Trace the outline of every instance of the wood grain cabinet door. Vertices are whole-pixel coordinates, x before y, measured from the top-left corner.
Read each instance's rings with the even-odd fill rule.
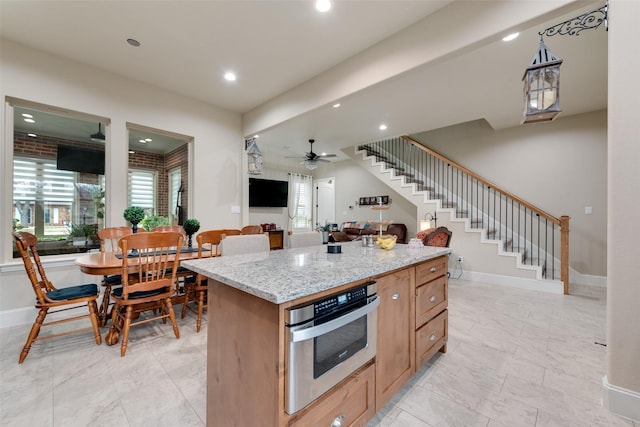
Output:
[[[402,386],[414,374],[415,356],[414,350],[415,342],[415,299],[414,295],[415,283],[415,268],[409,268],[377,278],[377,292],[380,299],[377,323],[378,332],[376,363],[376,410],[380,410],[384,405]]]

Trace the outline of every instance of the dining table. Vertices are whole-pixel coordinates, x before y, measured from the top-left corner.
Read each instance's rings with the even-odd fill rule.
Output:
[[[75,260],[75,264],[78,265],[81,271],[86,274],[100,276],[106,276],[122,274],[123,263],[121,253],[111,252],[91,252],[80,256]],[[99,307],[99,313],[98,313],[100,325],[104,326],[110,317],[107,312],[110,296],[104,294],[103,301]],[[179,260],[198,259],[198,248],[186,247],[180,250]],[[177,282],[176,285],[176,294],[172,299],[174,303],[184,303],[184,295],[180,295]],[[168,260],[172,261],[175,257],[170,255]]]

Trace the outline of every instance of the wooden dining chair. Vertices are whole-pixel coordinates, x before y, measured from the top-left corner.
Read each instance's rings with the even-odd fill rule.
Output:
[[[240,229],[223,229],[223,238],[227,236],[230,236],[241,235],[242,233]]]
[[[262,227],[259,225],[248,225],[241,228],[241,233],[239,233],[243,235],[254,234],[262,234],[263,232]]]
[[[15,242],[36,297],[35,307],[39,310],[38,314],[29,334],[25,345],[19,356],[19,364],[23,363],[29,352],[33,342],[92,329],[94,333],[96,344],[100,345],[102,341],[99,329],[96,301],[99,295],[97,284],[84,284],[57,289],[47,278],[37,251],[37,237],[29,232],[12,232]],[[41,327],[83,319],[89,317],[92,326],[42,337],[38,337]],[[74,316],[51,321],[45,323],[46,315],[54,313],[81,308],[84,306],[88,307],[88,314]]]
[[[104,253],[110,252],[119,254],[120,250],[118,244],[120,238],[133,233],[132,228],[123,226],[121,227],[109,227],[98,230],[98,236],[100,240],[100,250]],[[98,313],[99,323],[101,327],[105,325],[109,317],[108,309],[111,303],[110,299],[112,288],[121,285],[121,274],[114,275],[104,275],[101,284],[104,289],[101,302],[98,306]]]
[[[194,280],[185,280],[185,296],[181,314],[181,318],[184,318],[188,309],[197,314],[196,327],[196,332],[200,332],[201,327],[203,310],[206,306],[207,290],[207,277],[200,274],[197,274]],[[222,238],[222,230],[207,230],[199,233],[196,237],[198,248],[198,258],[215,257],[220,255],[219,250],[219,245]],[[197,301],[197,311],[189,306],[189,302]],[[209,250],[205,250],[208,246]]]
[[[127,348],[130,327],[160,319],[166,322],[166,317],[171,320],[175,337],[179,338],[179,330],[171,300],[175,293],[174,285],[179,264],[179,257],[183,239],[182,233],[177,232],[147,232],[149,233],[133,234],[122,237],[118,242],[123,255],[122,276],[122,287],[113,290],[111,297],[114,301],[112,312],[111,324],[105,338],[108,345],[113,345],[117,343],[122,332],[121,357],[125,355]]]
[[[289,236],[289,240],[290,248],[306,247],[309,246],[322,245],[323,241],[321,233],[317,231],[312,231],[308,232],[304,232],[292,233]]]
[[[184,293],[184,284],[187,278],[191,278],[195,279],[195,273],[191,271],[184,267],[180,266],[177,271],[176,278],[175,286],[178,293]],[[166,225],[164,226],[159,226],[152,229],[151,231],[156,232],[178,232],[182,234],[183,238],[183,243],[186,242],[187,236],[186,232],[181,225]]]

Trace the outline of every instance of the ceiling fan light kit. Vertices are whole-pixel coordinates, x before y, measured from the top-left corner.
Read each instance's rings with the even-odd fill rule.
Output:
[[[338,157],[334,154],[323,154],[319,155],[313,152],[313,143],[316,141],[313,139],[309,139],[310,146],[310,150],[303,158],[305,159],[299,164],[304,164],[307,169],[312,170],[317,168],[319,162],[330,162],[325,158]]]
[[[99,127],[98,132],[91,135],[90,138],[92,141],[99,142],[105,142],[105,135],[102,133],[101,128],[101,123],[98,123]]]

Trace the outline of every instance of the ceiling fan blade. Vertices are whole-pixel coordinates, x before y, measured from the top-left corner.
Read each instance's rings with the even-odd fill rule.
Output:
[[[337,155],[335,154],[321,154],[323,155],[319,155],[318,157],[325,158],[330,158],[337,157]]]
[[[323,158],[317,158],[316,161],[323,162],[330,162],[330,161]]]

